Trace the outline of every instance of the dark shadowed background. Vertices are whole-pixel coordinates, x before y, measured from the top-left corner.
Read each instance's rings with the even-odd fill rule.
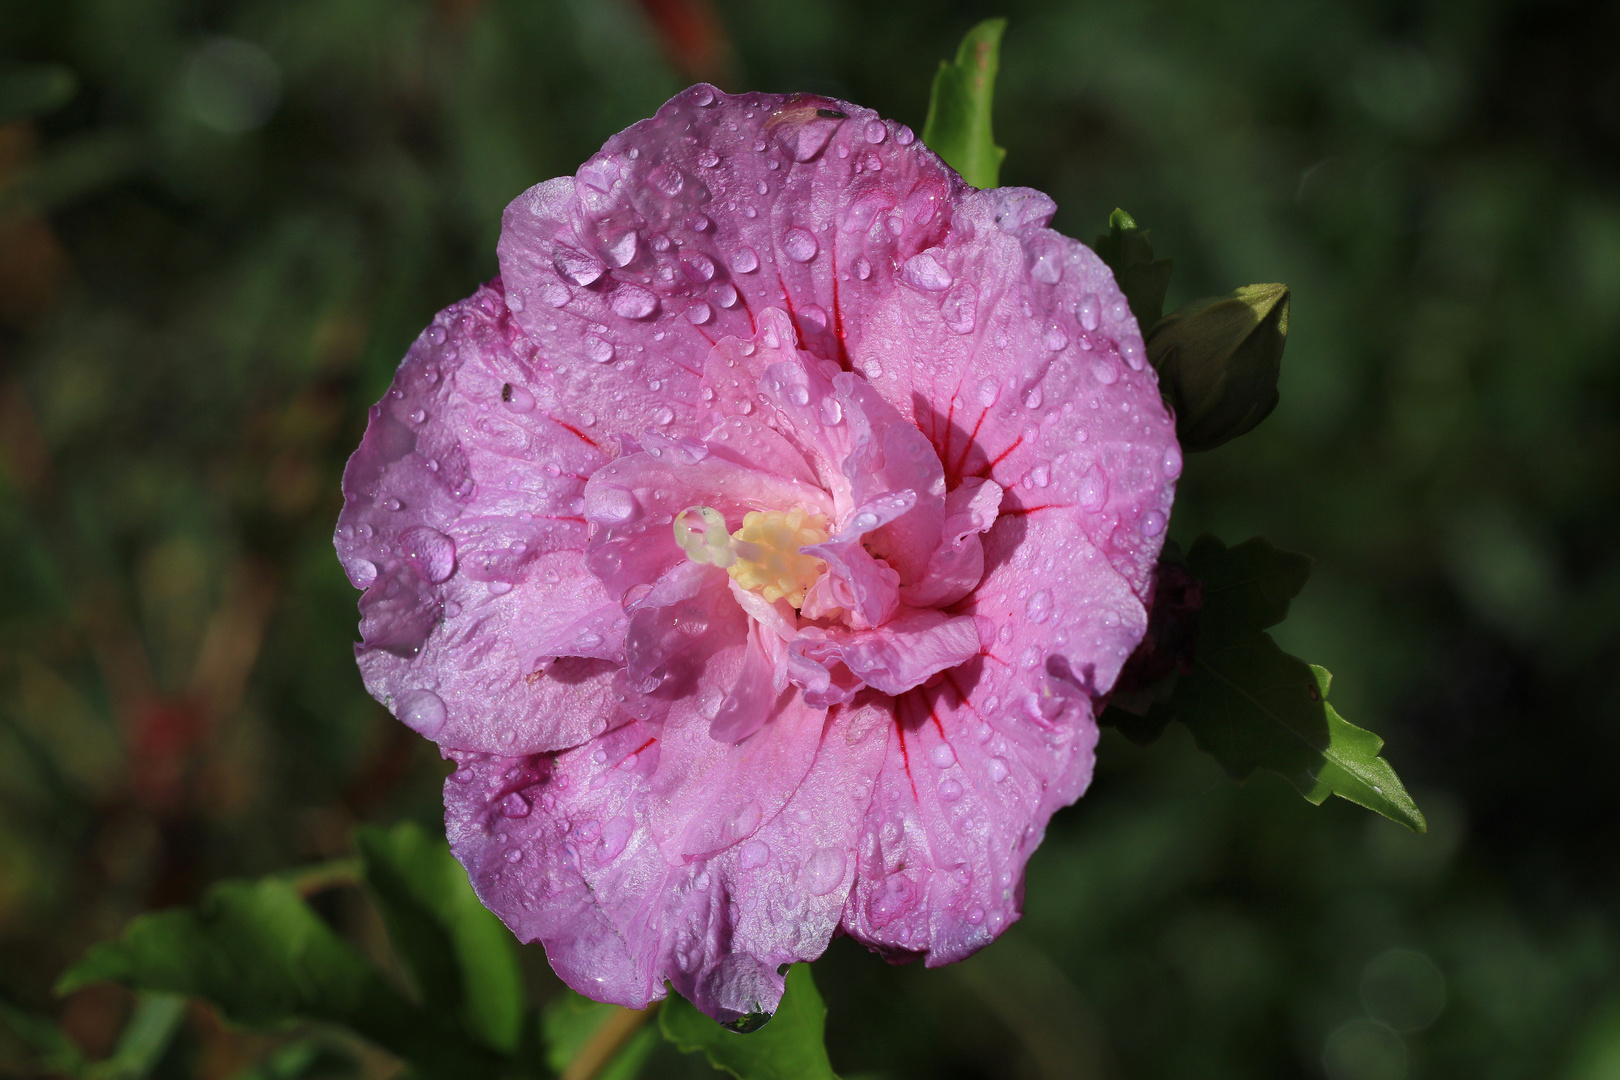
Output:
[[[1287,648],[1334,671],[1334,701],[1349,720],[1376,730],[1432,825],[1422,838],[1339,800],[1314,809],[1268,774],[1236,787],[1176,728],[1147,750],[1106,733],[1092,793],[1057,818],[1028,875],[1025,920],[975,959],[951,969],[891,968],[843,940],[817,966],[839,1070],[899,1077],[1613,1078],[1620,1075],[1620,682],[1620,7],[1503,0],[909,3],[810,0],[0,0],[0,85],[52,85],[58,106],[0,123],[0,999],[54,1012],[87,1049],[104,1053],[130,1007],[127,993],[102,986],[54,1002],[53,976],[138,911],[193,900],[208,883],[347,853],[355,821],[436,820],[442,764],[363,692],[351,658],[356,602],[330,548],[341,466],[404,349],[433,313],[492,275],[501,208],[527,185],[572,170],[604,140],[698,77],[728,89],[813,90],[854,99],[921,129],[932,70],[979,17],[1009,16],[996,118],[1006,181],[1049,191],[1061,230],[1089,241],[1123,205],[1176,262],[1169,306],[1260,280],[1294,288],[1281,406],[1253,435],[1188,461],[1171,533],[1185,544],[1206,528],[1233,542],[1257,533],[1318,557],[1317,572],[1279,635]],[[272,1039],[230,1031],[199,1007],[158,1071],[160,1080],[235,1078]],[[322,911],[376,943],[363,906],[339,890]],[[25,1075],[23,1050],[0,1025],[0,1074]],[[663,1050],[648,1075],[700,1075],[706,1067]],[[360,1075],[391,1076],[390,1062],[362,1053]],[[531,949],[536,988],[558,986]]]

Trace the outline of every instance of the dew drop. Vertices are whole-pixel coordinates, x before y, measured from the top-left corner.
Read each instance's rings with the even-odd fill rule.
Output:
[[[694,325],[702,325],[708,323],[713,317],[713,310],[707,303],[700,300],[692,303],[686,310],[685,314],[687,319]]]
[[[855,261],[854,266],[856,276],[861,280],[866,280],[871,276],[872,268],[868,260],[863,256],[858,256]]]
[[[935,766],[941,768],[946,768],[955,762],[956,756],[949,743],[940,743],[930,753],[930,759]]]
[[[902,276],[907,283],[920,290],[932,292],[944,291],[950,287],[954,280],[949,270],[930,254],[920,253],[907,260],[902,269]]]
[[[620,235],[607,245],[608,255],[615,265],[622,268],[628,265],[635,257],[639,239],[637,233],[633,230],[629,230]]]
[[[423,578],[434,584],[441,583],[450,577],[455,565],[455,546],[452,539],[434,528],[423,525],[404,530],[399,539],[406,559]]]
[[[949,778],[940,782],[937,788],[938,797],[944,802],[949,803],[957,801],[963,794],[962,785],[954,779]]]
[[[1044,400],[1043,392],[1039,386],[1033,386],[1025,394],[1023,400],[1024,406],[1030,409],[1038,409],[1042,404]]]
[[[598,363],[606,363],[614,357],[614,346],[609,342],[593,335],[585,338],[585,350],[588,357]]]
[[[610,297],[610,306],[614,313],[623,319],[641,319],[651,315],[657,306],[657,298],[651,291],[634,285],[625,284],[620,286]]]
[[[501,801],[500,811],[503,816],[509,818],[525,818],[531,813],[532,807],[527,798],[518,792],[511,792]]]
[[[983,407],[988,408],[995,404],[999,396],[999,386],[994,379],[987,377],[981,381],[978,390],[978,400]]]
[[[887,138],[887,127],[882,121],[874,119],[867,122],[863,132],[866,142],[875,145],[880,144]]]
[[[759,267],[759,260],[757,254],[753,248],[748,246],[741,246],[732,256],[730,262],[732,269],[739,273],[751,273]]]
[[[1009,769],[1005,760],[999,756],[991,759],[987,767],[987,772],[992,782],[998,783],[1006,779],[1009,774]]]
[[[1141,521],[1140,530],[1145,537],[1154,537],[1163,532],[1166,522],[1165,516],[1159,510],[1150,510],[1143,517]]]
[[[1087,293],[1082,297],[1077,306],[1077,313],[1082,327],[1087,331],[1097,331],[1100,321],[1100,302],[1095,293]]]
[[[915,134],[908,126],[902,125],[896,133],[895,138],[897,143],[902,146],[910,146],[915,140]]]
[[[804,228],[794,227],[787,231],[782,242],[783,250],[789,259],[802,263],[812,260],[818,252],[819,246],[814,236]]]
[[[447,709],[442,699],[434,692],[424,689],[405,692],[398,701],[396,716],[408,727],[427,738],[433,738],[443,729],[447,721]]]
[[[543,302],[555,308],[562,308],[568,303],[570,296],[568,289],[559,283],[555,282],[548,282],[540,287],[539,292],[540,297]]]
[[[812,895],[820,896],[829,893],[841,883],[844,875],[846,856],[841,848],[827,847],[818,850],[806,860],[799,877],[800,884]]]
[[[1041,590],[1030,596],[1026,603],[1026,615],[1033,622],[1038,624],[1046,621],[1050,614],[1052,602],[1052,594],[1046,590]]]
[[[592,519],[605,524],[618,524],[628,521],[635,515],[636,503],[634,496],[628,489],[604,485],[600,490],[593,492]]]

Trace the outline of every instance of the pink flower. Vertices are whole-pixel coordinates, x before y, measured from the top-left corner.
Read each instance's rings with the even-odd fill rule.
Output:
[[[411,349],[346,470],[337,548],[363,599],[359,661],[368,690],[457,764],[445,787],[448,835],[481,897],[522,939],[542,941],[559,976],[589,997],[640,1007],[673,987],[721,1020],[774,1010],[788,963],[817,957],[840,930],[890,958],[952,962],[987,944],[1019,915],[1024,867],[1053,811],[1079,797],[1091,777],[1098,707],[1139,638],[1181,457],[1136,325],[1107,268],[1084,246],[1044,228],[1055,205],[1032,189],[973,190],[902,127],[847,103],[803,96],[727,95],[700,84],[612,140],[576,174],[534,186],[507,208],[499,248],[501,277],[438,316]]]

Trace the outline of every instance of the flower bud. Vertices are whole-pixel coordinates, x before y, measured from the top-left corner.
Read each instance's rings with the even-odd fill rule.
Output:
[[[1290,292],[1284,284],[1259,284],[1240,287],[1228,296],[1195,301],[1162,318],[1145,340],[1149,357],[1159,374],[1161,389],[1177,413],[1177,437],[1185,451],[1209,450],[1252,429],[1271,413],[1279,399],[1277,384],[1287,334]]]

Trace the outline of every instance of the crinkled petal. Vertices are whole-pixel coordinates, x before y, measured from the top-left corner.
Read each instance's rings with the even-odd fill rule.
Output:
[[[850,103],[805,95],[727,95],[701,84],[670,99],[654,117],[620,132],[571,177],[546,181],[515,199],[504,214],[498,257],[520,321],[548,359],[556,378],[609,429],[636,430],[649,426],[696,435],[705,406],[697,392],[710,346],[727,336],[750,339],[758,313],[771,306],[787,309],[803,347],[821,357],[842,358],[844,343],[893,285],[896,266],[945,237],[962,181],[904,128]]]
[[[1097,733],[1091,700],[1116,679],[1120,664],[1146,628],[1146,612],[1128,583],[1083,535],[1047,549],[1023,541],[1024,518],[1003,516],[986,536],[986,558],[992,568],[971,599],[959,606],[984,620],[985,655],[946,673],[940,684],[895,698],[896,722],[863,837],[860,874],[843,923],[851,935],[889,954],[924,954],[931,965],[961,959],[999,934],[1020,912],[1023,869],[1053,812],[1081,796],[1090,779]]]
[[[953,284],[934,292],[901,282],[848,342],[855,367],[931,440],[953,488],[962,478],[988,477],[1006,490],[1002,512],[1027,517],[1026,543],[1043,550],[1079,533],[1108,558],[1140,598],[1146,596],[1166,526],[1181,456],[1134,318],[1105,264],[1084,245],[1041,227],[1046,203],[1015,192],[982,191],[967,195],[957,210],[948,242],[929,252]]]
[[[660,753],[656,727],[636,722],[616,730],[595,747],[524,759],[455,754],[458,766],[445,785],[447,832],[481,899],[524,941],[541,941],[558,976],[580,993],[637,1009],[665,996],[665,980],[709,1014],[727,1022],[750,1013],[773,1012],[781,996],[785,966],[821,955],[839,921],[856,869],[851,855],[884,750],[883,726],[870,709],[846,709],[828,715],[817,735],[813,762],[782,812],[762,824],[749,839],[711,857],[671,862],[657,849],[644,819],[655,796],[649,780]]]
[[[915,607],[945,607],[968,595],[984,576],[983,548],[979,536],[995,523],[1003,493],[998,484],[981,478],[968,478],[947,494],[940,543],[930,557],[927,568],[920,580],[901,588],[901,599]]]
[[[365,438],[344,472],[345,503],[335,541],[351,580],[364,587],[359,664],[369,691],[411,726],[446,747],[496,753],[524,753],[576,745],[617,721],[609,689],[616,628],[609,617],[596,631],[602,640],[569,653],[579,659],[551,667],[564,642],[557,635],[610,600],[579,555],[585,541],[582,497],[585,477],[608,456],[580,432],[560,401],[533,376],[533,345],[509,319],[498,283],[441,313],[412,347],[383,400],[373,409]]]
[[[933,609],[905,611],[876,629],[852,633],[840,645],[842,660],[852,673],[875,690],[892,695],[902,694],[937,673],[957,666],[978,655],[981,648],[979,627],[974,618],[966,616],[952,617]]]

